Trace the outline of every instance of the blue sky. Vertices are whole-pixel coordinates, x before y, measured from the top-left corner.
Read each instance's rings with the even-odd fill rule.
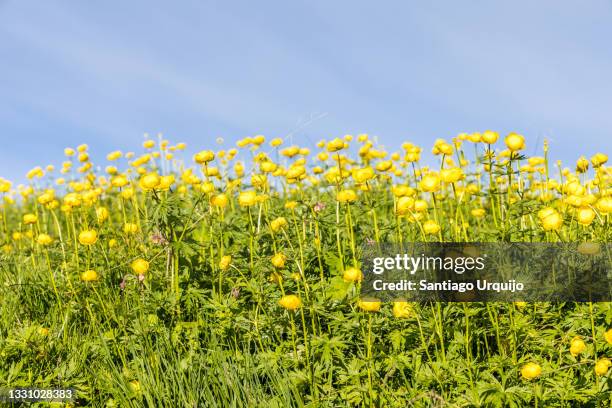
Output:
[[[380,142],[392,149],[407,140],[430,147],[435,138],[451,138],[460,132],[493,129],[503,132],[518,131],[528,136],[528,153],[534,153],[536,139],[550,138],[553,156],[572,162],[581,154],[612,151],[612,1],[440,1],[434,2],[272,1],[108,1],[100,2],[0,0],[0,176],[19,181],[32,166],[62,162],[62,148],[88,142],[94,157],[101,158],[114,149],[135,150],[140,146],[144,132],[161,133],[173,141],[187,141],[192,151],[214,147],[217,136],[231,142],[248,135],[285,136],[293,131],[295,143],[305,144],[324,138],[363,132],[378,136]]]

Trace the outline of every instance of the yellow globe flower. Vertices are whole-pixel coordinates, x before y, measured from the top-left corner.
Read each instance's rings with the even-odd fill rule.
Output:
[[[505,143],[509,150],[513,152],[521,150],[525,148],[525,139],[522,135],[515,133],[510,133],[505,139]]]
[[[610,329],[609,329],[604,333],[604,337],[606,341],[608,344],[612,344],[612,328]]]
[[[83,245],[87,245],[88,246],[92,245],[96,243],[98,238],[97,233],[95,230],[84,230],[86,231],[81,231],[78,238],[80,243]]]
[[[225,255],[223,256],[222,256],[219,262],[219,268],[224,271],[229,269],[232,259],[233,258],[229,255]]]
[[[589,165],[589,161],[583,156],[582,156],[577,160],[576,165],[576,172],[579,173],[585,173],[588,169]]]
[[[441,154],[449,156],[453,154],[453,147],[442,139],[437,139],[432,150],[433,155],[439,155]]]
[[[280,269],[284,268],[287,259],[285,255],[281,253],[278,253],[273,256],[272,255],[271,261],[274,267]]]
[[[392,190],[393,194],[397,197],[412,196],[416,195],[416,190],[408,186],[404,185],[393,185]]]
[[[433,220],[428,220],[423,223],[423,229],[426,234],[434,235],[438,233],[441,229],[438,223]]]
[[[480,218],[484,217],[486,212],[485,209],[481,208],[474,208],[476,209],[472,209],[470,213],[471,213],[473,217]]]
[[[96,209],[96,216],[98,223],[102,223],[107,220],[109,216],[109,212],[107,208],[103,207],[100,207]]]
[[[211,199],[211,204],[215,207],[221,208],[225,208],[227,206],[228,202],[228,197],[224,194],[220,194],[213,196]]]
[[[412,316],[414,312],[413,306],[410,302],[402,301],[395,301],[393,304],[393,310],[392,310],[394,317],[399,318],[408,318]]]
[[[270,226],[273,232],[278,232],[282,229],[286,227],[288,223],[285,217],[279,217],[270,222]]]
[[[35,214],[28,213],[23,216],[23,223],[27,225],[35,224],[37,222],[38,218]]]
[[[397,215],[405,215],[411,212],[414,208],[415,204],[415,200],[411,197],[405,196],[401,196],[397,201],[396,207],[396,211]]]
[[[543,228],[546,231],[552,231],[559,230],[563,224],[563,219],[559,213],[555,210],[549,207],[539,210],[538,215]]]
[[[392,168],[393,166],[393,162],[389,160],[387,161],[382,161],[376,164],[376,170],[380,172],[385,172]]]
[[[83,163],[88,161],[89,159],[89,154],[84,152],[80,154],[79,153],[78,158],[79,162]]]
[[[215,156],[214,152],[213,152],[209,150],[204,150],[206,151],[201,151],[194,156],[194,161],[199,164],[205,164],[214,160]]]
[[[148,191],[156,189],[160,184],[161,183],[161,179],[157,174],[153,173],[150,173],[145,175],[140,179],[139,184],[142,190]]]
[[[260,167],[262,171],[266,173],[270,173],[274,172],[277,168],[278,167],[277,164],[271,161],[265,161],[260,163]]]
[[[295,146],[291,146],[284,149],[280,152],[283,156],[291,158],[299,154],[299,147]]]
[[[302,304],[301,300],[298,296],[292,294],[288,295],[283,295],[279,301],[279,305],[284,308],[288,310],[296,310],[302,306]]]
[[[248,190],[250,191],[245,191],[240,193],[238,199],[239,205],[243,207],[247,207],[255,205],[258,201],[256,192],[252,190]]]
[[[536,378],[540,376],[542,372],[541,366],[533,362],[529,362],[521,368],[521,373],[522,377],[528,380],[531,380]]]
[[[461,169],[457,167],[453,167],[453,168],[444,169],[440,171],[440,178],[446,183],[455,183],[460,180],[461,180],[465,177]]]
[[[126,186],[129,182],[126,176],[122,175],[116,175],[118,176],[114,176],[111,180],[111,185],[118,188]]]
[[[53,239],[47,234],[42,233],[38,235],[37,239],[37,243],[42,246],[46,246],[51,244],[53,241]]]
[[[251,177],[251,184],[255,187],[262,187],[266,185],[267,183],[267,178],[265,174],[253,174]]]
[[[345,141],[339,138],[335,138],[327,144],[327,151],[332,152],[336,152],[345,148]]]
[[[496,132],[489,130],[487,130],[483,132],[481,136],[481,140],[485,143],[489,144],[493,144],[496,143],[499,138],[499,134]]]
[[[363,278],[363,274],[361,270],[355,267],[348,267],[343,273],[343,280],[346,282],[361,282]]]
[[[175,182],[175,176],[173,175],[168,175],[160,177],[160,182],[156,189],[164,191],[169,190],[169,189]]]
[[[195,188],[200,190],[202,193],[209,194],[213,193],[215,190],[215,188],[214,183],[213,183],[209,181],[203,183],[199,186],[194,186]]]
[[[570,344],[570,352],[574,357],[578,355],[583,352],[586,348],[586,345],[584,341],[580,337],[576,337],[574,338],[573,338]]]
[[[353,170],[352,173],[353,178],[357,183],[361,184],[366,182],[374,178],[375,174],[374,170],[370,167],[365,167],[367,168],[362,168]]]
[[[433,173],[429,173],[422,178],[419,184],[420,189],[425,192],[436,192],[440,190],[440,179],[437,174]]]
[[[420,199],[419,199],[415,201],[414,206],[414,210],[419,213],[427,211],[428,207],[428,205],[427,201]]]
[[[6,193],[10,191],[12,186],[12,183],[6,180],[2,179],[0,179],[0,193]]]
[[[594,211],[589,207],[582,207],[576,210],[576,218],[578,222],[579,223],[583,225],[590,225],[593,221],[594,220],[596,215]]]
[[[357,305],[362,311],[369,312],[377,312],[379,311],[381,307],[381,303],[379,300],[375,299],[362,299],[364,300],[359,300]]]
[[[346,189],[338,192],[336,197],[337,201],[344,203],[348,203],[355,202],[358,198],[356,193],[355,191],[350,189]]]
[[[593,167],[597,168],[601,166],[606,163],[607,163],[608,159],[608,155],[601,153],[596,153],[595,155],[591,157],[591,162],[593,165]]]
[[[599,211],[604,214],[608,214],[608,213],[612,212],[612,197],[602,197],[597,201],[596,206]]]
[[[122,157],[122,152],[120,151],[114,151],[110,153],[106,156],[106,157],[108,161],[115,161]]]
[[[53,201],[55,197],[53,192],[46,192],[44,193],[38,197],[37,201],[41,204],[44,205],[48,204]]]
[[[85,282],[92,282],[98,280],[98,275],[96,271],[92,270],[87,270],[81,274],[80,279]]]
[[[133,223],[125,223],[123,227],[123,229],[124,233],[129,234],[133,234],[137,232],[138,232],[139,228],[137,224]]]
[[[286,177],[288,181],[296,181],[301,179],[305,177],[306,173],[306,169],[304,166],[298,165],[299,166],[294,166],[288,169],[288,170],[285,176]]]
[[[612,364],[608,358],[600,358],[596,363],[594,368],[595,372],[598,376],[602,376],[606,374],[611,364]]]
[[[143,275],[148,271],[149,267],[149,262],[141,258],[139,258],[134,260],[131,264],[131,268],[135,273],[139,275]]]

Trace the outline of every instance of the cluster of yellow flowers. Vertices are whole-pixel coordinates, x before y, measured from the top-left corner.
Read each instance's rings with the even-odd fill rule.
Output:
[[[524,379],[531,380],[537,378],[542,374],[542,369],[540,365],[534,362],[530,362],[521,367],[521,374]],[[574,357],[576,357],[585,351],[587,347],[586,342],[579,336],[575,336],[570,342],[569,352]],[[595,362],[594,370],[597,376],[601,376],[605,375],[612,363],[608,357],[602,357]],[[608,344],[612,344],[612,329],[608,329],[604,334],[604,339]]]
[[[67,149],[57,176],[54,165],[32,168],[26,175],[29,183],[16,185],[0,177],[0,245],[6,255],[23,254],[35,264],[38,255],[52,269],[49,253],[54,251],[64,273],[73,273],[84,293],[95,292],[107,278],[108,252],[120,253],[122,267],[146,287],[159,270],[157,256],[164,259],[164,276],[178,293],[181,280],[177,242],[186,234],[203,249],[219,293],[229,294],[228,275],[264,277],[259,283],[271,286],[279,298],[275,307],[290,318],[295,333],[294,317],[299,314],[303,323],[309,307],[315,325],[312,291],[319,272],[321,284],[329,278],[346,289],[346,306],[360,318],[377,319],[389,313],[397,319],[419,319],[418,306],[402,299],[385,306],[379,299],[356,297],[364,276],[357,248],[366,241],[472,241],[482,239],[498,239],[546,241],[586,241],[578,247],[582,253],[596,253],[607,236],[612,208],[611,172],[605,153],[579,158],[570,168],[549,160],[549,145],[545,143],[541,156],[524,156],[528,141],[515,131],[502,138],[498,132],[487,130],[482,132],[462,133],[449,140],[439,139],[433,142],[431,163],[422,157],[425,149],[407,141],[396,151],[388,151],[367,134],[347,135],[317,142],[316,149],[294,145],[279,137],[268,142],[263,135],[243,138],[232,149],[202,150],[185,159],[180,157],[187,144],[145,138],[142,153],[113,151],[106,156],[108,166],[95,166],[86,144]],[[596,358],[588,360],[598,376],[607,375],[611,363],[594,344],[599,335],[575,336],[569,341],[569,357],[586,362],[586,350],[592,350]],[[240,220],[239,237],[250,236],[249,251],[238,252],[227,246],[227,220]],[[152,219],[174,204],[190,214],[181,213],[182,233],[171,228],[159,233],[162,216]],[[531,358],[518,365],[522,379],[533,380],[550,371]],[[515,302],[511,309],[524,313],[527,302]],[[612,328],[603,334],[606,342],[612,345]],[[48,274],[57,298],[55,273]],[[371,236],[356,236],[355,230],[372,232]],[[257,248],[256,239],[267,241]],[[206,227],[192,233],[200,223]]]
[[[513,131],[504,138],[505,149],[500,151],[493,149],[501,135],[493,131],[460,134],[449,142],[442,139],[435,140],[432,153],[441,157],[439,170],[420,164],[422,148],[410,143],[402,143],[402,151],[390,153],[380,148],[365,133],[356,136],[358,161],[350,157],[349,153],[355,138],[350,135],[317,143],[319,150],[313,161],[310,149],[293,145],[281,148],[285,141],[279,138],[273,139],[268,145],[286,161],[272,160],[273,153],[264,151],[266,138],[260,135],[239,140],[236,148],[216,151],[204,150],[193,155],[194,168],[175,157],[173,153],[186,149],[185,142],[172,145],[162,137],[157,142],[148,138],[143,143],[144,153],[139,156],[132,152],[113,151],[106,156],[112,163],[124,158],[128,165],[122,172],[114,164],[106,167],[106,175],[95,171],[86,145],[65,149],[66,160],[61,167],[61,174],[71,173],[75,162],[81,166],[76,170],[82,177],[58,178],[54,182],[63,188],[58,191],[49,187],[39,190],[33,184],[14,187],[11,182],[0,177],[0,192],[4,197],[3,207],[14,204],[17,193],[26,201],[34,196],[37,204],[51,211],[57,208],[67,214],[79,208],[95,208],[98,224],[109,219],[109,209],[97,204],[104,195],[117,193],[123,200],[133,200],[138,192],[158,194],[172,189],[183,196],[190,191],[207,195],[210,206],[222,211],[236,199],[237,205],[247,208],[261,204],[280,192],[280,185],[287,196],[298,195],[306,185],[321,186],[325,183],[335,189],[335,198],[340,205],[349,205],[363,199],[359,192],[369,193],[376,186],[387,186],[393,195],[395,215],[417,224],[423,235],[441,239],[445,227],[436,213],[436,206],[451,198],[459,204],[468,203],[470,215],[476,220],[489,216],[504,218],[504,209],[521,200],[536,199],[544,204],[537,214],[541,229],[546,232],[559,232],[568,220],[586,227],[612,212],[612,196],[610,186],[610,168],[606,166],[608,156],[598,152],[589,159],[580,156],[573,171],[557,162],[559,178],[551,177],[548,156],[548,144],[544,145],[544,156],[526,157],[519,155],[526,146],[525,137]],[[32,180],[53,173],[54,165],[33,168],[26,176]],[[84,245],[93,245],[97,239],[95,230],[81,232],[79,242]],[[35,241],[42,246],[53,244],[55,238],[47,231],[39,231]],[[249,150],[253,158],[248,170],[238,157],[239,149]],[[127,235],[139,232],[139,224],[126,220],[122,229]],[[469,159],[462,145],[466,142],[472,143],[481,154]],[[38,213],[25,213],[23,217],[23,225],[38,224]],[[272,230],[277,233],[287,225],[286,219],[279,218],[271,223]],[[282,254],[276,254],[271,260],[276,268],[281,268],[285,261]],[[456,230],[467,225],[463,213],[456,212],[462,221],[451,226]],[[286,200],[285,207],[290,209],[298,205],[295,200]],[[591,166],[595,176],[588,180],[583,176]],[[486,188],[497,194],[485,199],[482,193]],[[19,239],[23,232],[15,231],[12,238]]]

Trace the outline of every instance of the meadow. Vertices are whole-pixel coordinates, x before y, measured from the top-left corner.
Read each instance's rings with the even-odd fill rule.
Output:
[[[75,400],[50,406],[137,407],[347,407],[575,407],[611,406],[612,307],[610,303],[534,302],[492,303],[384,303],[358,297],[363,272],[359,250],[365,243],[434,242],[588,242],[590,251],[608,250],[612,196],[607,155],[601,152],[566,165],[555,160],[546,142],[538,148],[542,155],[527,157],[524,152],[535,150],[521,134],[484,131],[436,141],[427,151],[406,141],[397,152],[388,151],[365,133],[318,142],[316,150],[297,146],[279,138],[249,137],[226,149],[204,150],[189,156],[183,143],[173,144],[162,138],[145,140],[138,152],[110,152],[106,163],[94,164],[85,145],[66,149],[62,165],[43,164],[27,173],[28,182],[18,186],[0,177],[0,387],[74,388]]]

